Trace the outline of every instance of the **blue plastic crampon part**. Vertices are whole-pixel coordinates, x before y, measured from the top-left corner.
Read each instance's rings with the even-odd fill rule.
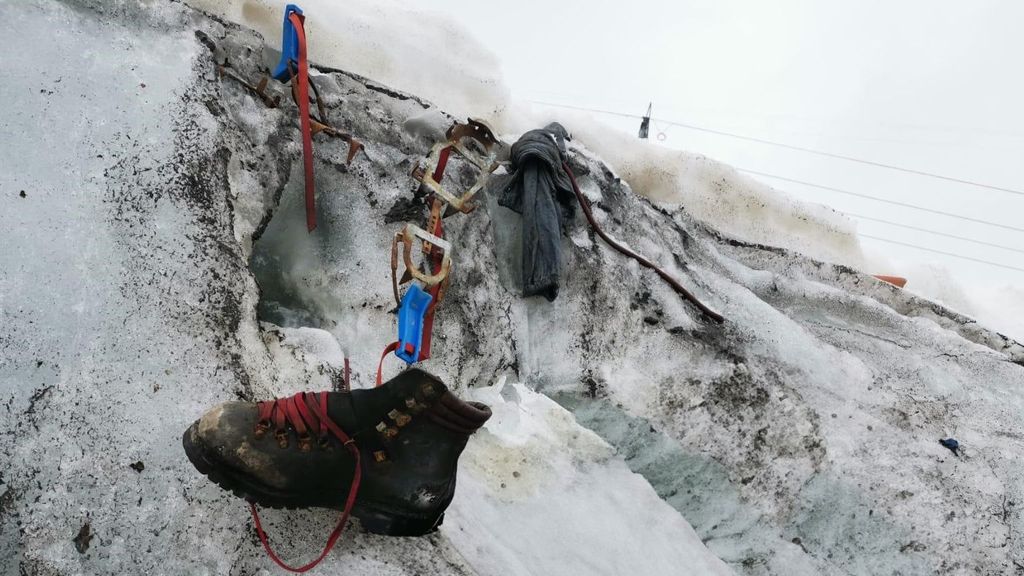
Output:
[[[272,74],[274,79],[282,82],[290,80],[292,76],[290,67],[290,63],[297,63],[299,59],[299,53],[298,33],[288,16],[293,12],[301,15],[304,13],[300,7],[294,4],[288,4],[285,9],[284,17],[282,41],[281,59]]]
[[[398,346],[394,354],[407,363],[412,364],[418,361],[422,342],[424,319],[433,297],[423,290],[416,284],[412,284],[404,296],[399,308],[398,331]]]

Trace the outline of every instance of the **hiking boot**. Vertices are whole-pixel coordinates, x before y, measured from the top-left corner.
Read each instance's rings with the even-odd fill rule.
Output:
[[[485,404],[464,402],[451,393],[439,379],[413,367],[377,388],[347,392],[300,393],[292,397],[257,403],[227,402],[208,411],[183,434],[185,453],[196,468],[220,486],[256,504],[273,508],[325,507],[352,512],[371,533],[399,536],[419,536],[436,529],[454,495],[458,458],[470,437],[492,414]]]

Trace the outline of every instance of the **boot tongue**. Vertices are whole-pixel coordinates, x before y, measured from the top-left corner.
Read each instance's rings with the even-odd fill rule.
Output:
[[[355,407],[354,402],[355,394],[366,391],[358,390],[350,392],[331,392],[328,397],[327,413],[330,419],[350,435],[357,433],[363,427],[359,412]]]
[[[425,412],[434,423],[457,433],[470,435],[477,431],[491,416],[490,408],[480,403],[463,401],[449,391],[445,385],[435,377],[419,369],[412,368],[403,372],[377,388],[354,390],[350,393],[335,393],[331,395],[328,410],[329,415],[338,425],[351,434],[377,427],[382,423],[387,427],[423,407],[430,406]]]
[[[377,388],[368,389],[357,389],[349,393],[332,393],[328,407],[328,412],[338,425],[354,434],[369,428],[375,428],[383,421],[387,426],[397,417],[417,412],[427,407],[439,404],[444,395],[449,394],[446,386],[437,378],[417,368],[409,368]]]

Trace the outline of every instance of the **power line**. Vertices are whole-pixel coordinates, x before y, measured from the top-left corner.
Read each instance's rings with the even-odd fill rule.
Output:
[[[927,125],[917,124],[906,122],[889,122],[876,120],[874,126],[882,128],[904,128],[920,132],[938,132],[962,134],[966,133],[991,134],[1000,138],[1024,140],[1024,132],[1020,132],[976,126],[972,127],[931,123]],[[760,117],[795,119],[805,122],[809,121],[820,122],[820,117],[794,113],[775,113],[760,111]],[[567,99],[574,100],[587,97],[581,93],[576,94],[537,89],[531,91],[536,94],[544,94],[537,98],[552,97],[563,100]],[[541,100],[535,100],[527,98],[526,101],[539,104],[560,107],[564,105]],[[635,104],[635,100],[630,104],[626,104],[627,100],[618,99],[617,103],[627,106]],[[944,144],[939,142],[927,142],[928,144],[939,145]],[[581,108],[587,110],[606,112],[604,110]],[[915,141],[903,143],[921,143]],[[617,112],[610,112],[614,114],[621,114]]]
[[[770,174],[750,170],[738,169],[743,172],[791,182],[864,198],[943,215],[1023,232],[1023,229],[971,218],[918,206],[838,189]],[[1007,269],[1024,272],[1024,268],[1020,268],[990,261],[925,247],[909,243],[884,238],[858,232],[858,236],[957,258]],[[928,229],[912,226],[872,217],[848,213],[852,216],[881,222],[897,226],[935,234],[1024,253],[1024,250],[977,240]]]
[[[993,243],[930,229],[913,226],[870,216],[862,215],[843,210],[842,213],[847,215],[866,220],[878,222],[898,227],[919,231],[955,239],[1016,252],[1024,254],[1024,249]]]
[[[542,105],[560,108],[571,109],[583,111],[595,112],[610,115],[632,118],[642,118],[643,116],[635,114],[625,113],[607,110],[562,104],[558,104],[549,102],[533,100],[528,100],[529,102]],[[654,119],[661,122],[665,122],[663,119]]]
[[[931,213],[1001,228],[1018,232],[1024,232],[1024,228],[1017,227],[965,216],[912,204],[901,202],[827,186],[758,171],[738,168],[739,171],[751,174],[803,185],[848,195],[872,200]]]
[[[781,142],[734,133],[666,119],[652,117],[652,119],[672,126],[676,126],[692,130],[754,142],[826,157],[844,160],[898,171],[998,191],[1016,195],[1024,196],[1024,191],[1017,190],[929,172],[865,159],[788,144]],[[636,118],[643,118],[643,116],[606,110],[531,100],[531,102],[547,106],[593,112],[623,117]]]
[[[975,186],[1024,196],[1024,192],[907,168],[787,144],[703,127],[699,126],[652,117],[652,119],[670,125],[779,147],[834,158]],[[901,202],[886,199],[753,170],[737,169],[742,172],[799,184],[931,213],[1024,233],[1024,228],[1020,228]],[[858,233],[862,237],[1006,269],[1024,272],[1022,268],[885,238]],[[1024,250],[947,233],[851,213],[851,216],[956,239],[1023,253]],[[629,118],[643,118],[642,115],[538,101],[531,101],[538,104],[562,108],[593,112]]]
[[[883,238],[865,234],[857,234],[862,237],[917,249],[975,262],[1017,271],[1024,272],[1024,268],[1021,268],[980,259],[953,253],[925,247],[909,243]]]

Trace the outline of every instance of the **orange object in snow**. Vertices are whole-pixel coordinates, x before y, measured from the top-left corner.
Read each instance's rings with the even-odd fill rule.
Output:
[[[905,278],[893,276],[879,275],[874,275],[873,277],[884,282],[888,283],[900,288],[904,288],[908,280]]]

